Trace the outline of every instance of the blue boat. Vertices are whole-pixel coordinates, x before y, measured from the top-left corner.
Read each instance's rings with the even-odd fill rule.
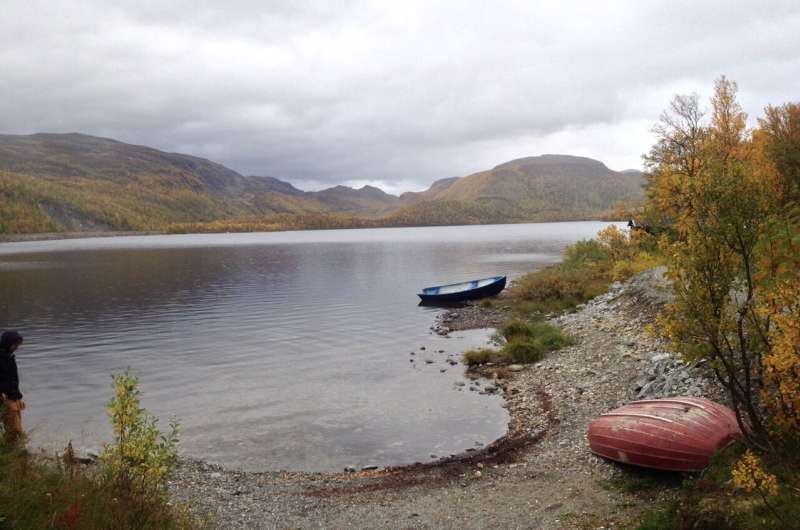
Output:
[[[437,286],[424,288],[418,295],[423,302],[457,302],[497,295],[506,287],[506,276],[497,276],[467,282]]]

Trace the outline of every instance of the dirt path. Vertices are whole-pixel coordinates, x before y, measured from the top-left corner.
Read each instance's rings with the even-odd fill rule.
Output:
[[[624,527],[639,511],[650,506],[652,499],[611,488],[608,483],[620,469],[590,454],[585,435],[589,423],[594,417],[629,400],[637,379],[653,369],[653,358],[662,358],[664,346],[644,333],[643,326],[651,320],[664,298],[659,274],[644,275],[610,291],[574,313],[554,319],[578,340],[576,345],[551,354],[546,360],[518,371],[503,386],[512,417],[508,436],[483,449],[431,464],[355,474],[329,475],[230,472],[201,463],[185,462],[171,483],[175,494],[202,512],[211,514],[220,528],[599,528]],[[673,393],[703,392],[705,381],[686,376],[675,385]]]

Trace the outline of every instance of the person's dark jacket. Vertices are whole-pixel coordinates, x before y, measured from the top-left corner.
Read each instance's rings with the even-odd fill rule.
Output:
[[[0,338],[0,393],[5,395],[8,400],[19,400],[23,397],[19,389],[19,379],[17,366],[15,356],[11,351],[11,345],[22,343],[22,338],[17,332],[4,332]]]

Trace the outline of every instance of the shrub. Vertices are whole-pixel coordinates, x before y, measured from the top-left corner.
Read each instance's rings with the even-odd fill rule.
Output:
[[[571,245],[565,250],[564,259],[564,264],[568,266],[576,266],[590,264],[594,265],[611,262],[612,254],[609,250],[608,246],[603,244],[597,240],[591,239],[589,240],[581,240]]]
[[[533,328],[535,340],[541,344],[546,351],[553,351],[574,344],[574,339],[564,334],[561,329],[546,323],[536,323]]]
[[[522,320],[514,319],[503,325],[500,330],[500,336],[507,341],[508,341],[515,337],[528,337],[533,336],[534,332],[533,327]]]
[[[610,282],[610,273],[591,269],[584,270],[563,266],[553,266],[534,272],[519,279],[511,286],[511,295],[518,309],[524,313],[546,313],[568,309],[582,303],[604,292]]]
[[[486,348],[480,348],[482,349],[470,350],[464,353],[463,357],[463,361],[468,367],[477,366],[492,362],[498,362],[501,358],[500,353],[494,350]]]
[[[659,256],[646,252],[640,252],[626,259],[615,262],[612,268],[611,277],[613,281],[623,281],[635,275],[650,269],[657,267],[662,264],[663,260]]]
[[[464,363],[470,366],[479,366],[490,362],[495,363],[530,363],[539,361],[547,352],[559,349],[574,342],[572,338],[563,334],[560,329],[544,322],[536,322],[530,323],[520,320],[511,320],[501,327],[495,337],[502,346],[502,350],[498,351],[486,348],[468,351],[464,355]]]
[[[119,435],[116,444],[106,447],[101,469],[76,464],[70,448],[62,459],[29,454],[18,444],[11,445],[0,442],[0,528],[114,529],[118,530],[156,528],[166,530],[199,528],[183,507],[172,502],[167,495],[162,469],[171,469],[173,450],[165,451],[159,449],[159,444],[143,443],[141,433],[148,432],[147,426],[154,426],[154,422],[138,405],[138,382],[127,373],[114,377],[115,397],[113,403],[115,427],[127,433],[124,438],[138,441],[132,444],[121,444],[127,447],[137,447],[141,453],[138,457],[120,458]],[[146,480],[135,481],[142,488],[131,488],[131,482],[118,477],[138,477],[143,474],[147,476]],[[149,490],[142,489],[150,486],[155,489]]]
[[[508,361],[518,363],[529,363],[538,362],[543,356],[546,351],[543,345],[538,341],[534,339],[526,337],[514,337],[503,347],[503,355]]]
[[[543,322],[529,324],[519,321],[512,321],[503,328],[507,341],[502,351],[505,358],[508,362],[525,363],[539,362],[547,352],[559,349],[574,343],[572,338],[563,334],[559,328]],[[511,333],[506,334],[509,330]]]
[[[107,407],[114,431],[114,443],[106,446],[101,457],[101,464],[105,479],[118,486],[147,495],[161,495],[167,492],[166,478],[177,463],[178,424],[173,420],[170,425],[170,432],[163,436],[157,426],[158,420],[141,407],[139,398],[138,379],[127,370],[123,373],[112,376],[114,395]]]

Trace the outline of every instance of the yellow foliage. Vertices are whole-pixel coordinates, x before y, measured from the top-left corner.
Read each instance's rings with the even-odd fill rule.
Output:
[[[661,241],[676,295],[660,321],[663,333],[688,360],[706,360],[730,395],[732,403],[743,419],[744,434],[751,446],[765,448],[773,445],[771,426],[778,425],[781,435],[798,434],[800,375],[798,326],[800,285],[797,278],[800,224],[790,220],[790,200],[797,199],[795,182],[800,172],[800,140],[800,113],[791,105],[770,112],[769,117],[753,135],[745,129],[746,115],[736,101],[736,84],[722,77],[715,86],[710,123],[704,125],[695,99],[685,97],[672,105],[681,114],[665,116],[659,141],[652,151],[647,210],[661,212],[661,218],[669,227],[669,236]]]
[[[769,271],[769,275],[760,274],[761,294],[757,310],[762,317],[771,319],[768,332],[769,350],[762,359],[765,386],[762,396],[780,433],[800,438],[800,226],[783,226],[779,232],[784,237],[774,238],[763,249],[762,268]]]
[[[138,379],[126,371],[113,377],[114,398],[109,402],[107,407],[114,431],[115,442],[106,446],[101,457],[102,470],[106,478],[117,487],[122,487],[143,495],[167,495],[167,477],[177,463],[178,424],[173,421],[169,433],[163,435],[157,427],[157,419],[147,413],[141,406],[139,396]]]
[[[777,496],[779,492],[778,482],[776,476],[765,471],[762,466],[759,458],[752,451],[747,451],[743,457],[739,460],[731,471],[733,479],[735,485],[751,493],[756,491],[764,495]]]

